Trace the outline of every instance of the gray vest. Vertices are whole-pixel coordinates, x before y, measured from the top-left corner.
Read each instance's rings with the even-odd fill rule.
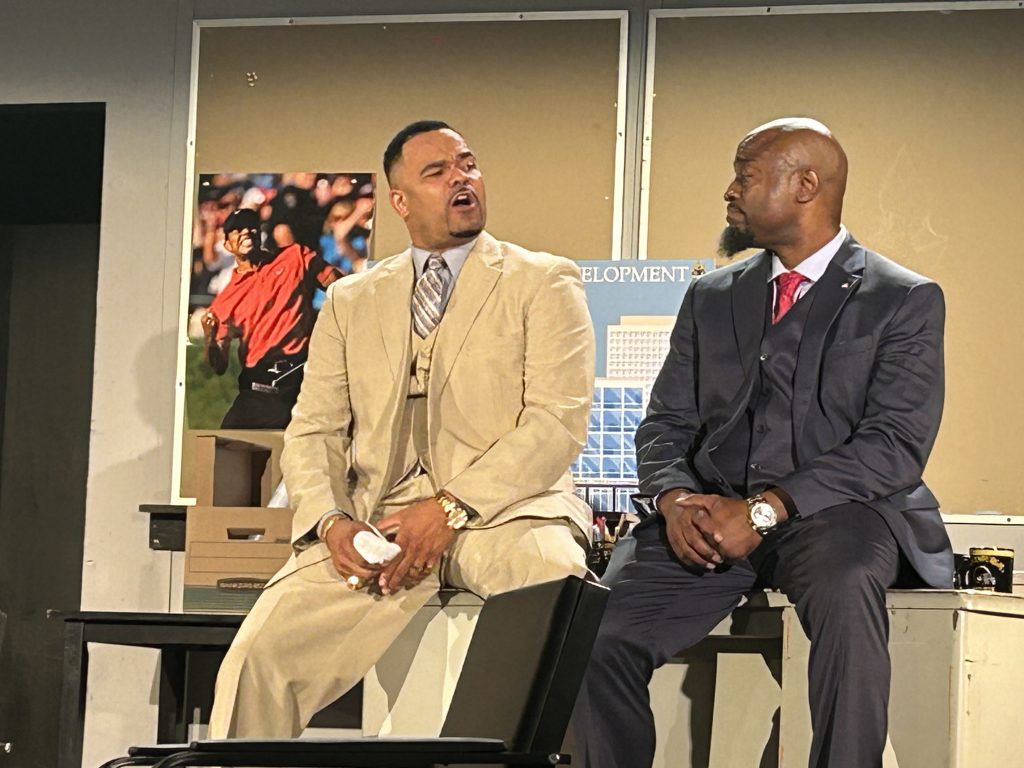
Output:
[[[813,286],[787,313],[778,324],[773,325],[770,319],[773,291],[769,283],[768,310],[759,352],[759,369],[746,410],[745,418],[741,418],[716,453],[716,462],[722,470],[730,486],[740,495],[747,496],[761,492],[772,486],[776,480],[794,471],[795,465],[792,411],[794,377],[799,347],[809,309],[814,297]]]

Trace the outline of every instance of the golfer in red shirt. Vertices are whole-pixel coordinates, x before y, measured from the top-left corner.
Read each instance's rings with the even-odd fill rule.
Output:
[[[218,376],[226,372],[232,339],[239,338],[239,358],[242,364],[238,395],[222,421],[221,427],[227,429],[281,429],[287,426],[302,380],[302,369],[306,361],[309,339],[315,318],[312,300],[316,288],[325,288],[341,276],[341,272],[327,263],[315,252],[298,244],[292,244],[273,254],[260,247],[259,215],[252,209],[237,209],[224,221],[225,247],[235,257],[236,268],[228,284],[214,300],[202,320],[205,336],[205,357]]]

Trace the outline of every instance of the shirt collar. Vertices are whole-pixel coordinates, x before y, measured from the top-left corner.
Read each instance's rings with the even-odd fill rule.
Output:
[[[469,242],[442,252],[441,255],[452,274],[453,285],[466,260],[477,242],[477,237]],[[411,245],[412,256],[417,280],[422,274],[428,259],[432,252]]]
[[[822,276],[833,258],[845,240],[848,233],[845,225],[841,225],[836,236],[817,251],[802,261],[794,271],[802,275],[812,283],[817,282]],[[777,255],[772,254],[772,270],[768,278],[769,283],[780,275],[788,271]]]

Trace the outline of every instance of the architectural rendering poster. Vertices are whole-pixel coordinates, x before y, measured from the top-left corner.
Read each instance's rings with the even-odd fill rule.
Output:
[[[375,182],[374,174],[337,172],[295,172],[283,173],[200,175],[193,225],[185,378],[185,428],[190,429],[284,429],[301,384],[309,337],[326,288],[333,280],[364,269],[370,254]]]
[[[634,434],[644,414],[652,385],[668,352],[670,335],[684,294],[693,278],[713,268],[713,260],[659,260],[626,262],[590,261],[577,262],[582,274],[597,342],[595,391],[586,447],[571,469],[583,496],[598,513],[628,510],[628,493],[635,490],[636,474]]]

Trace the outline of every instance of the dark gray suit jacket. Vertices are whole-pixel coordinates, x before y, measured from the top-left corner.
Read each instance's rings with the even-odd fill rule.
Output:
[[[936,587],[951,587],[953,557],[934,496],[921,479],[940,424],[944,393],[943,341],[944,301],[940,286],[864,248],[849,235],[816,285],[800,346],[794,381],[792,423],[796,470],[775,483],[791,496],[801,518],[846,502],[860,502],[883,514],[911,565],[925,582]],[[652,391],[649,410],[636,435],[640,491],[650,497],[675,487],[736,497],[716,463],[716,452],[745,413],[758,377],[758,355],[765,322],[771,255],[764,253],[696,279],[687,291],[672,335],[670,351]]]

